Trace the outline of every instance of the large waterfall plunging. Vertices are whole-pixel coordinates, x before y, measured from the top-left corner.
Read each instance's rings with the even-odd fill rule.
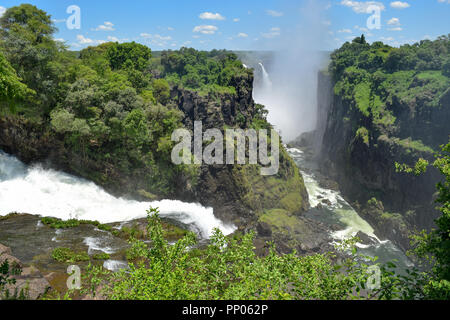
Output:
[[[263,64],[261,63],[259,63],[260,67],[261,67],[263,76],[262,80],[263,86],[262,90],[263,89],[265,93],[269,93],[272,89],[272,82],[269,75],[266,70]]]
[[[117,198],[109,194],[93,183],[64,173],[51,170],[46,170],[39,166],[28,167],[14,157],[8,155],[0,151],[0,216],[13,212],[27,213],[64,219],[69,219],[73,218],[89,220],[97,220],[102,223],[122,222],[146,217],[146,211],[150,206],[159,208],[162,217],[172,218],[188,225],[203,238],[207,238],[212,234],[213,228],[218,228],[225,234],[229,234],[236,230],[234,226],[226,225],[215,217],[212,208],[205,208],[198,204],[189,203],[173,200],[166,200],[151,202],[142,202]]]

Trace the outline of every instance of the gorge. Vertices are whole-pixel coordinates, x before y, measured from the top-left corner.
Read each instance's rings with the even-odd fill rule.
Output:
[[[91,299],[97,294],[104,299],[286,299],[390,299],[425,298],[431,296],[448,297],[450,285],[446,278],[434,281],[437,271],[407,251],[437,243],[426,235],[416,246],[409,241],[421,229],[446,228],[448,185],[446,154],[450,120],[450,41],[448,35],[397,48],[378,42],[368,43],[363,34],[332,52],[313,53],[308,47],[278,52],[229,51],[225,50],[200,51],[184,47],[178,50],[152,51],[148,46],[134,42],[105,42],[73,52],[54,39],[51,16],[30,4],[10,8],[0,19],[0,262],[0,295],[6,287],[10,265],[25,270],[20,286],[33,277],[33,298],[57,299],[66,295],[67,265],[79,264],[86,278],[83,285],[92,291],[74,293],[74,298]],[[231,136],[231,163],[201,161],[203,147],[219,158],[217,145],[230,145],[226,132],[249,132],[271,132],[268,145],[256,144],[255,149],[242,152]],[[371,291],[369,270],[373,266],[379,269],[380,286]],[[262,155],[277,170],[264,175],[264,165],[250,160]],[[184,144],[195,148],[179,148],[173,138],[176,130],[183,130]],[[444,259],[447,233],[438,236],[444,243]],[[185,160],[173,162],[174,154]]]

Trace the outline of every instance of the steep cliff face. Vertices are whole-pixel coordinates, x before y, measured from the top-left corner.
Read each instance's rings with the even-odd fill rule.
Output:
[[[336,180],[343,194],[355,205],[355,209],[375,227],[379,235],[393,240],[404,249],[409,248],[409,234],[415,229],[431,228],[438,214],[434,202],[435,185],[441,178],[436,170],[430,169],[424,174],[418,177],[410,174],[396,172],[395,162],[412,164],[420,158],[432,161],[432,149],[415,140],[427,141],[429,145],[435,146],[447,140],[450,105],[448,101],[449,89],[442,95],[437,108],[427,108],[422,105],[419,97],[408,101],[393,95],[387,105],[387,110],[393,110],[396,117],[395,130],[389,132],[382,126],[377,125],[371,117],[364,116],[361,112],[333,90],[335,83],[328,74],[321,72],[319,76],[319,112],[318,129],[315,135],[315,141],[320,144],[318,158],[322,171]]]
[[[145,179],[148,168],[138,168],[130,172],[123,171],[120,167],[92,159],[88,155],[83,155],[66,145],[62,136],[54,132],[48,124],[31,121],[19,116],[0,117],[0,148],[17,156],[26,163],[40,162],[51,167],[93,180],[114,194],[142,199],[173,198],[199,202],[203,205],[213,207],[217,216],[226,221],[233,222],[242,230],[257,228],[265,237],[282,239],[276,235],[283,233],[284,238],[289,237],[283,228],[292,227],[292,220],[300,219],[301,213],[309,207],[308,196],[299,170],[282,147],[280,153],[280,168],[278,174],[273,176],[261,176],[257,165],[202,165],[196,169],[193,177],[181,173],[175,178],[175,191],[168,195],[154,194]],[[247,77],[233,78],[236,93],[219,93],[201,94],[197,92],[176,87],[172,89],[171,96],[175,106],[184,113],[182,121],[186,129],[193,131],[194,121],[202,121],[204,130],[215,128],[222,130],[228,127],[237,127],[246,128],[251,127],[258,115],[252,96],[253,76],[249,73]],[[296,222],[299,228],[310,231],[306,226],[307,222]],[[293,248],[300,242],[294,241]],[[102,152],[94,148],[96,152]],[[308,232],[307,236],[312,237]]]

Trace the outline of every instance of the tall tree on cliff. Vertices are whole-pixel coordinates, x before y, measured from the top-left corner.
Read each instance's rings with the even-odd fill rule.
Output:
[[[18,75],[28,87],[39,93],[34,102],[36,106],[40,108],[45,112],[49,110],[55,105],[55,101],[57,86],[57,73],[54,62],[55,58],[59,50],[64,47],[53,40],[52,36],[56,29],[53,25],[50,15],[34,6],[29,4],[22,4],[22,5],[9,8],[0,19],[0,49],[4,52],[5,56],[16,71]]]

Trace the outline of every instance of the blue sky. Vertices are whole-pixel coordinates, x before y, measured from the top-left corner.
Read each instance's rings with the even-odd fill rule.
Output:
[[[337,48],[344,42],[364,33],[370,42],[379,40],[395,46],[405,43],[412,43],[427,38],[433,39],[440,35],[450,33],[450,0],[361,1],[345,0],[239,0],[163,0],[131,0],[127,1],[109,0],[30,0],[26,3],[33,4],[51,14],[59,31],[55,36],[75,50],[107,41],[136,41],[150,46],[153,50],[170,49],[177,49],[183,46],[209,50],[214,48],[236,50],[276,50],[280,43],[288,43],[307,36],[319,38],[315,45],[325,50]],[[81,11],[81,29],[67,29],[66,19],[70,16],[66,11],[70,5],[77,5]],[[371,4],[380,8],[380,29],[369,29],[367,23],[370,14],[365,11]],[[0,0],[0,16],[9,7],[23,3],[16,0]]]

